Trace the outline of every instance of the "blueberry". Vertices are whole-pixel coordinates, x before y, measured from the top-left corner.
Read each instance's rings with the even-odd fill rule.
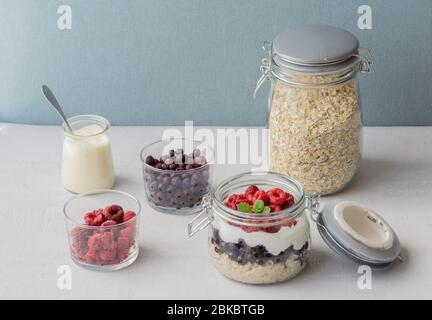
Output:
[[[190,185],[190,179],[188,178],[184,178],[183,181],[183,186],[184,188],[188,188]]]
[[[199,182],[201,178],[201,177],[200,173],[193,173],[191,179],[192,183],[194,183],[194,184]]]
[[[145,161],[146,163],[147,164],[153,166],[155,163],[156,162],[154,158],[150,155],[148,156],[147,156]]]
[[[149,185],[149,189],[152,191],[156,191],[157,189],[157,183],[155,182],[153,182]]]
[[[157,201],[161,202],[162,201],[164,200],[164,196],[163,192],[158,192],[155,197]]]
[[[175,187],[173,185],[169,185],[167,188],[166,192],[169,194],[173,194],[175,191]]]
[[[173,177],[171,180],[171,184],[175,186],[179,185],[181,181],[179,177],[177,176]]]
[[[194,148],[193,153],[194,158],[196,158],[201,156],[201,151],[199,149],[195,149]]]
[[[167,165],[170,165],[174,163],[174,159],[170,158],[167,159],[163,162]]]

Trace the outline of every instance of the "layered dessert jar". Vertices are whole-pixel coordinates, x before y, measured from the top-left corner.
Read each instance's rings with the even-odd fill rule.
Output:
[[[189,223],[189,236],[209,226],[209,252],[215,266],[223,274],[229,278],[240,282],[252,284],[265,284],[285,281],[299,274],[307,264],[311,244],[309,222],[305,212],[312,204],[312,200],[306,197],[300,184],[287,176],[276,173],[245,173],[230,178],[221,183],[215,191],[214,195],[204,211]],[[276,205],[282,198],[289,199]],[[242,209],[243,205],[246,210],[240,211],[233,208]],[[249,204],[250,210],[246,204],[242,200]],[[260,210],[255,209],[260,205]],[[270,199],[266,198],[270,194]]]
[[[213,149],[207,144],[203,142],[184,139],[167,139],[155,142],[143,148],[140,154],[142,163],[144,186],[148,202],[150,206],[160,212],[173,214],[184,215],[193,214],[201,210],[203,202],[209,196],[211,187],[211,163],[213,160]]]
[[[141,206],[138,200],[128,193],[114,190],[98,190],[90,193],[75,195],[66,202],[63,210],[65,218],[71,256],[75,263],[84,268],[96,271],[113,271],[127,267],[135,261],[139,253],[138,234]]]

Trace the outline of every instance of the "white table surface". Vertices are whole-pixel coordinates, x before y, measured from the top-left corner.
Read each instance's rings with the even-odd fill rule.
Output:
[[[365,128],[364,157],[360,174],[350,188],[334,197],[355,200],[366,204],[384,216],[397,232],[403,247],[404,262],[396,264],[388,271],[372,273],[372,290],[360,290],[357,286],[357,265],[336,255],[324,243],[314,226],[312,230],[312,247],[310,264],[299,276],[285,283],[263,286],[244,285],[227,279],[216,271],[208,257],[207,246],[207,232],[202,232],[189,240],[186,234],[186,226],[191,217],[172,216],[158,213],[148,207],[145,198],[138,154],[141,147],[152,141],[160,139],[163,127],[115,127],[111,129],[111,135],[116,173],[118,177],[115,188],[134,194],[143,204],[140,241],[141,251],[136,263],[123,270],[109,273],[87,271],[77,266],[70,259],[61,205],[71,196],[62,187],[60,176],[62,134],[59,127],[0,124],[0,213],[1,221],[0,244],[0,298],[105,299],[293,299],[311,298],[346,299],[432,298],[432,127]],[[72,290],[60,290],[57,285],[59,265],[69,265],[72,269]],[[247,169],[241,166],[225,165],[214,169],[214,182]]]

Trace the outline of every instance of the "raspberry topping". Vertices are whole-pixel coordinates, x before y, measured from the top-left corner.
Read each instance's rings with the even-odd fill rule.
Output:
[[[279,188],[274,188],[267,191],[261,190],[255,185],[250,185],[243,194],[231,194],[224,203],[229,208],[246,213],[255,214],[268,214],[281,211],[290,207],[294,204],[294,199],[293,195]],[[259,222],[255,220],[244,220],[248,225],[239,225],[231,223],[232,225],[240,227],[244,231],[248,233],[262,231],[269,233],[276,233],[283,227],[293,227],[297,224],[296,220],[284,223],[282,222],[267,220]],[[276,224],[271,226],[266,226],[271,223]],[[260,224],[260,226],[253,226],[253,224]]]

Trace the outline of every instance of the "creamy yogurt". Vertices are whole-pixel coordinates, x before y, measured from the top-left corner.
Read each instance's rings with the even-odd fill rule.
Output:
[[[213,224],[215,228],[219,230],[219,235],[223,241],[228,242],[236,243],[242,238],[248,246],[253,247],[260,245],[266,246],[267,251],[274,255],[277,255],[292,245],[296,250],[300,250],[307,241],[309,241],[310,231],[310,226],[306,216],[302,215],[297,219],[297,224],[292,227],[283,227],[276,233],[269,233],[262,231],[248,233],[237,227],[220,220],[220,218],[216,218]]]
[[[104,129],[97,125],[87,125],[75,131],[73,135],[66,135],[63,144],[62,180],[64,187],[68,190],[77,193],[83,193],[92,191],[98,189],[108,189],[112,188],[115,178],[112,159],[111,144],[107,135],[101,131]]]

